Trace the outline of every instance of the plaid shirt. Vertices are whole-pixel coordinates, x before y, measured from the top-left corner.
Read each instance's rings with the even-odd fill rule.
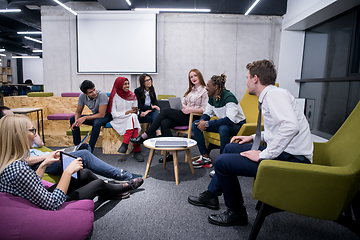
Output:
[[[0,175],[0,192],[9,193],[18,196],[22,197],[41,208],[48,210],[57,210],[66,199],[66,196],[63,191],[57,188],[52,192],[47,191],[43,185],[41,181],[34,171],[28,166],[26,162],[18,160],[12,163],[4,169],[4,170]]]

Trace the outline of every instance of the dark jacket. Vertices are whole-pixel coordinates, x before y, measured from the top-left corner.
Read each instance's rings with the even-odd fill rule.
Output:
[[[145,98],[141,98],[140,87],[137,87],[134,92],[137,98],[138,102],[138,108],[140,112],[143,112],[148,110],[152,110],[152,107],[150,106],[145,106]],[[150,94],[151,101],[151,105],[158,105],[156,96],[156,92],[152,98]]]

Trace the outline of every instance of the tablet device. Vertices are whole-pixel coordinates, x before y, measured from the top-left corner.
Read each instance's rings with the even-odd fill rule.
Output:
[[[75,157],[69,154],[62,152],[60,152],[60,158],[62,169],[62,173],[67,168],[70,163],[76,159],[78,158],[76,157]],[[79,171],[78,171],[71,175],[76,179],[79,179]]]

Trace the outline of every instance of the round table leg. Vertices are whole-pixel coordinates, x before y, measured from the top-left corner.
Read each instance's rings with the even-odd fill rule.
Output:
[[[179,183],[178,168],[178,152],[176,149],[173,153],[173,157],[174,169],[176,184],[177,186]]]
[[[149,169],[151,165],[155,150],[156,149],[151,149],[149,154],[148,161],[146,169],[144,178],[148,178],[147,177],[149,170]]]

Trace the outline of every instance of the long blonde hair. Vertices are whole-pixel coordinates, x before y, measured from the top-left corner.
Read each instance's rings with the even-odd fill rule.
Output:
[[[13,162],[18,160],[25,161],[29,158],[30,154],[30,148],[28,136],[28,123],[30,123],[29,118],[23,115],[15,115],[7,115],[0,119],[0,175],[7,166]]]

